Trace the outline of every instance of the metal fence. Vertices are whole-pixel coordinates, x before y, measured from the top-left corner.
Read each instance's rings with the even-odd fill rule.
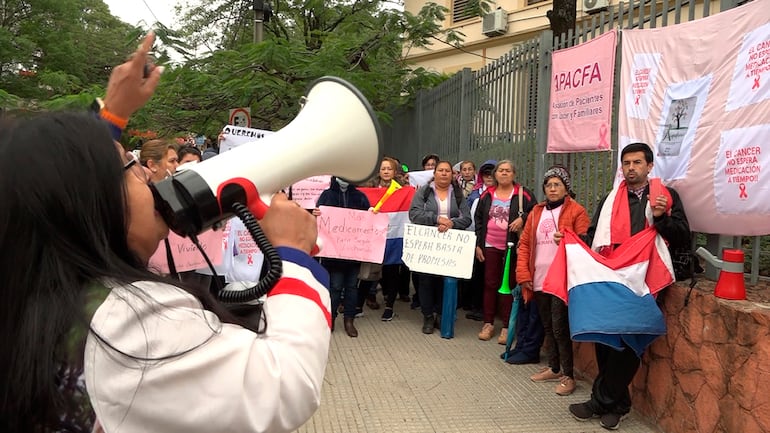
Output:
[[[612,151],[606,152],[547,154],[546,149],[550,88],[551,55],[553,50],[565,48],[587,41],[612,29],[655,28],[697,19],[737,6],[736,0],[695,1],[681,0],[632,0],[620,3],[581,21],[574,31],[554,37],[551,31],[544,31],[537,37],[515,46],[511,51],[478,71],[464,69],[436,88],[418,93],[413,108],[392,113],[392,123],[384,127],[386,154],[393,155],[412,167],[418,167],[423,155],[435,153],[452,162],[471,160],[478,163],[488,159],[510,159],[515,162],[517,180],[526,185],[537,186],[547,166],[557,163],[567,166],[573,175],[573,188],[590,213],[594,210],[603,196],[611,189],[617,168],[617,116],[612,119]],[[710,250],[719,252],[724,247],[741,247],[747,250],[747,268],[752,284],[757,281],[761,266],[763,275],[770,275],[770,237],[739,238],[710,235],[704,238]],[[616,79],[612,111],[617,112],[619,101],[619,80]],[[620,52],[619,46],[615,73],[619,76]]]

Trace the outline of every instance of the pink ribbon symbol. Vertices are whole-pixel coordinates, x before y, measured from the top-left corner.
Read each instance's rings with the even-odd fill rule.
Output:
[[[253,265],[253,261],[252,254],[248,254],[247,257],[247,264],[251,265],[252,263]]]
[[[602,124],[599,129],[599,133],[600,137],[599,147],[605,149],[610,147],[610,146],[607,140],[607,135],[608,129],[606,125],[607,124]]]
[[[760,86],[760,75],[756,75],[758,76],[754,79],[754,83],[751,89],[754,90],[754,89],[758,89]]]
[[[635,105],[639,105],[640,97],[642,95],[636,95],[635,100]]]
[[[745,183],[740,183],[739,186],[740,193],[739,196],[740,199],[748,198],[748,194],[746,192],[746,187]]]

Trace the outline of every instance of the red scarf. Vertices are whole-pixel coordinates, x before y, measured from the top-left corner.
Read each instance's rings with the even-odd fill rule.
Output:
[[[616,245],[624,243],[627,239],[631,237],[631,225],[630,212],[628,198],[628,190],[627,183],[624,179],[619,185],[613,204],[611,220],[611,235],[612,245]],[[667,206],[665,210],[666,214],[670,215],[673,200],[669,191],[661,182],[659,178],[650,178],[648,188],[648,205],[650,198],[654,201],[656,197],[662,194],[667,198]],[[649,226],[645,219],[645,227]]]

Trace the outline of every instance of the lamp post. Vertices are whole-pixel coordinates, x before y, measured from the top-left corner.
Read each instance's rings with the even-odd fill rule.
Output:
[[[254,28],[253,43],[261,43],[263,39],[263,26],[264,22],[269,22],[269,20],[272,15],[272,9],[268,1],[263,0],[253,0],[254,20]]]

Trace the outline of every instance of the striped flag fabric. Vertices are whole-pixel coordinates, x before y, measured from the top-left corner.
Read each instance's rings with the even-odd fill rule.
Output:
[[[649,227],[630,238],[606,258],[592,250],[573,232],[566,230],[554,260],[545,278],[543,291],[559,297],[569,305],[569,323],[572,340],[582,342],[598,342],[622,351],[624,342],[640,356],[648,345],[659,336],[666,333],[665,321],[654,297],[659,291],[674,282],[673,265],[665,242],[653,227]]]
[[[398,264],[402,263],[401,259],[403,247],[403,242],[404,224],[409,222],[408,213],[415,190],[415,188],[408,186],[403,186],[392,194],[383,204],[379,212],[388,215],[389,223],[383,265]],[[378,202],[386,192],[388,188],[357,188],[366,195],[372,205]]]

